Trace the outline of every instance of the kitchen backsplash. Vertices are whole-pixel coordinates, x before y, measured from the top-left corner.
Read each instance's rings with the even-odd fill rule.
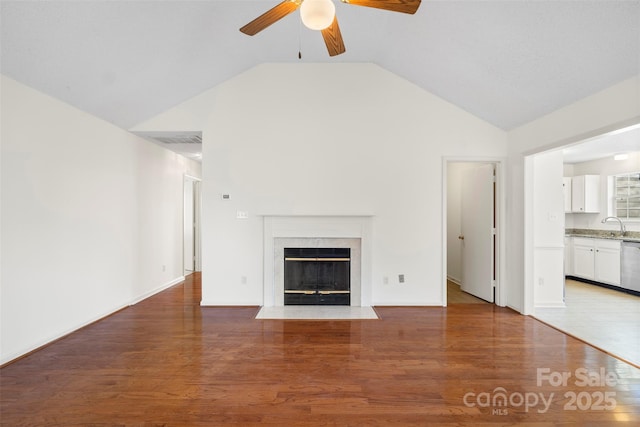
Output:
[[[602,221],[607,215],[603,213],[597,214],[565,213],[565,229],[572,229],[601,230],[606,231],[616,231],[621,230],[618,221],[611,221],[604,225]],[[640,221],[630,221],[624,220],[625,229],[629,232],[640,232]]]

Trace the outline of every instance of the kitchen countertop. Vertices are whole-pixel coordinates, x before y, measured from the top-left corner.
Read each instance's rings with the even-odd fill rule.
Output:
[[[618,231],[589,229],[565,229],[565,237],[573,237],[592,238],[607,239],[634,242],[640,242],[640,232],[634,232],[630,231],[626,232],[624,236]]]

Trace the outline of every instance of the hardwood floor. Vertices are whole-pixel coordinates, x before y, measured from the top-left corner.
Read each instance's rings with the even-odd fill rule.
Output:
[[[466,292],[462,291],[460,285],[457,284],[447,279],[447,304],[488,304],[488,302],[474,296]]]
[[[200,307],[199,275],[193,275],[185,282],[77,332],[0,370],[1,380],[1,425],[11,426],[130,425],[134,426],[297,425],[527,425],[548,426],[563,424],[610,426],[627,420],[629,426],[640,421],[640,370],[639,370],[533,319],[490,304],[465,304],[442,307],[375,307],[382,319],[341,321],[254,320],[258,307]],[[593,375],[609,374],[609,385],[576,385],[576,374],[583,368]],[[545,380],[538,384],[537,368],[547,368],[552,377],[563,372],[572,373],[565,387]],[[505,407],[499,398],[501,386],[507,399]],[[522,399],[531,403],[528,409]]]

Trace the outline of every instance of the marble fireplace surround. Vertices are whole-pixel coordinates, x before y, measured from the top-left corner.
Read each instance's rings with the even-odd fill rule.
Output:
[[[284,306],[284,247],[324,247],[351,248],[351,306],[371,306],[371,238],[372,216],[264,216],[264,281],[264,307],[277,307]]]

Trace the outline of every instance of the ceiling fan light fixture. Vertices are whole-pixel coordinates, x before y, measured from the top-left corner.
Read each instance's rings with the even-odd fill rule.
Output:
[[[300,7],[300,13],[303,24],[310,29],[315,30],[321,30],[325,29],[331,25],[335,16],[335,6],[331,0],[304,0]]]

